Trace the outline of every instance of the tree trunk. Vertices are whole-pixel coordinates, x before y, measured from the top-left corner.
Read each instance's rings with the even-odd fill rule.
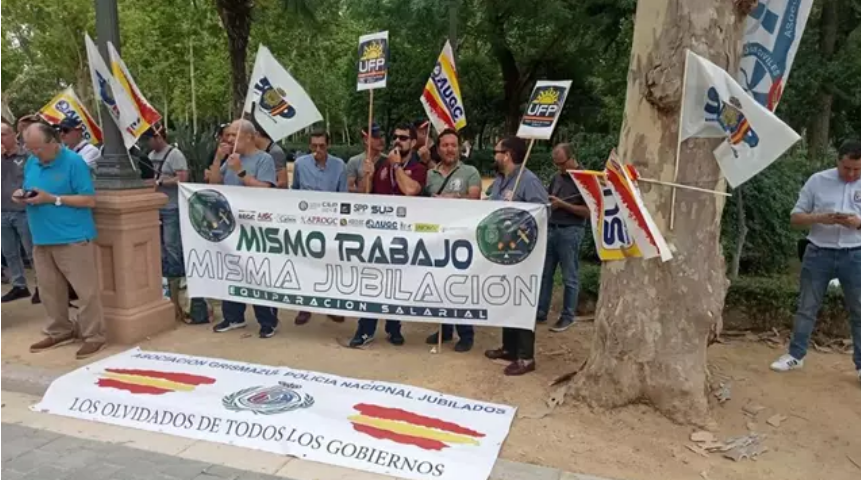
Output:
[[[217,0],[216,4],[220,18],[227,34],[230,59],[232,87],[232,113],[240,116],[243,109],[248,85],[248,76],[246,68],[248,42],[251,28],[251,15],[253,7],[253,0]]]
[[[737,279],[740,273],[740,267],[741,259],[744,249],[748,232],[748,228],[746,224],[746,216],[743,195],[743,187],[734,190],[733,194],[735,198],[736,206],[736,215],[737,235],[735,249],[733,253],[730,269],[730,278],[733,280]]]
[[[808,159],[813,162],[821,160],[829,145],[830,129],[830,122],[832,114],[833,96],[831,92],[832,82],[830,78],[824,78],[820,83],[819,90],[816,96],[816,106],[815,113],[811,119],[808,134]],[[835,50],[839,20],[840,6],[840,0],[823,0],[820,24],[820,37],[819,52],[822,60],[827,67],[832,60]],[[826,67],[824,71],[830,71]]]
[[[710,339],[721,329],[723,305],[728,284],[720,243],[720,223],[724,202],[723,197],[679,190],[676,205],[675,232],[668,231],[671,190],[642,183],[645,204],[674,248],[675,259],[663,264],[659,259],[606,263],[602,269],[600,297],[596,315],[596,331],[589,359],[568,393],[595,407],[613,408],[635,403],[649,404],[677,423],[704,425],[708,420],[707,369],[706,351]],[[653,0],[638,3],[624,121],[620,137],[619,154],[624,161],[635,164],[645,177],[672,180],[679,127],[679,117],[685,54],[687,47],[733,73],[738,69],[744,20],[752,2],[725,0]],[[712,152],[717,140],[701,139],[686,141],[681,150],[679,184],[701,184],[708,181],[711,188],[722,189],[725,185]]]

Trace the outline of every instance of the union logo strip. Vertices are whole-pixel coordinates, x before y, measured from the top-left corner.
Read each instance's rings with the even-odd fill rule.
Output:
[[[399,444],[415,446],[425,450],[434,451],[441,451],[454,445],[471,445],[476,446],[480,444],[479,439],[484,438],[485,434],[454,423],[427,416],[416,414],[402,409],[362,403],[353,407],[359,414],[348,417],[356,431],[366,434],[376,439],[392,441]]]
[[[618,208],[611,194],[607,195],[602,183],[603,172],[579,170],[569,172],[585,201],[590,211],[590,219],[594,241],[599,258],[603,261],[615,261],[643,257],[636,243],[631,241],[625,224],[619,213]]]

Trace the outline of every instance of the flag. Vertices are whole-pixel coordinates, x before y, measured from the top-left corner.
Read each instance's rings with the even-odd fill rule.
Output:
[[[126,148],[131,149],[137,141],[135,134],[141,121],[136,108],[117,79],[111,74],[96,46],[89,35],[85,34],[85,40],[93,87],[94,95],[101,103],[105,105],[115,123],[122,134]]]
[[[138,138],[160,120],[161,116],[158,112],[146,99],[140,91],[126,65],[119,55],[112,43],[108,42],[108,47],[112,73],[121,86],[133,103],[137,111],[140,121],[134,133],[136,139]]]
[[[15,118],[13,114],[6,101],[6,97],[1,95],[3,99],[0,99],[0,105],[2,105],[2,118],[6,120],[11,123],[15,122]]]
[[[746,91],[760,104],[774,112],[784,91],[814,0],[769,0],[759,2],[747,18],[739,73],[735,76]]]
[[[607,183],[616,199],[623,218],[633,241],[638,247],[644,259],[648,259],[660,256],[664,263],[672,258],[672,254],[660,231],[646,208],[635,179],[631,174],[631,169],[624,167],[618,160],[614,150],[608,159],[605,170]]]
[[[459,131],[466,126],[467,121],[451,44],[447,41],[421,96],[420,100],[428,117],[438,133],[448,129]]]
[[[47,122],[57,126],[64,118],[69,117],[80,120],[83,130],[83,135],[92,145],[99,145],[102,141],[102,132],[97,123],[86,109],[77,96],[72,87],[69,87],[57,95],[46,105],[39,111],[39,115]]]
[[[765,107],[757,103],[725,70],[688,50],[686,62],[684,94],[681,116],[680,141],[695,137],[722,138],[726,140],[713,152],[724,175],[731,186],[736,188],[763,170],[776,160],[800,139],[799,135]]]
[[[261,126],[274,141],[280,140],[314,123],[323,120],[322,116],[307,93],[279,63],[265,46],[260,45],[255,62],[245,103],[244,112],[253,116],[257,124]]]
[[[385,88],[387,85],[387,79],[389,63],[389,46],[388,31],[384,31],[366,35],[360,37],[358,49],[359,60],[357,65],[358,69],[357,91],[369,90],[379,88]]]
[[[571,170],[569,174],[575,183],[590,211],[590,217],[594,241],[599,258],[603,261],[623,260],[629,258],[639,258],[643,255],[629,234],[623,217],[611,189],[603,185],[604,173],[595,171]]]
[[[572,83],[571,81],[538,81],[533,91],[516,135],[524,139],[530,139],[549,140],[552,136],[553,132],[558,121]]]

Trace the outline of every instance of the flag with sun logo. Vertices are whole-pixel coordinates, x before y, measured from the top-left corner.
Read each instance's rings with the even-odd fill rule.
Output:
[[[273,141],[278,141],[323,119],[318,109],[302,87],[278,62],[267,47],[260,45],[254,66],[244,108],[244,114],[252,116],[255,122],[266,131]]]
[[[359,57],[358,64],[358,70],[357,91],[369,90],[387,87],[387,81],[389,62],[389,46],[388,31],[385,31],[361,36],[359,40],[358,53]]]
[[[557,124],[571,85],[572,81],[538,81],[533,91],[516,135],[524,139],[549,140]]]

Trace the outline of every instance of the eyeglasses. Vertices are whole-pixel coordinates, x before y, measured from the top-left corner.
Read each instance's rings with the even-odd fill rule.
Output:
[[[394,138],[401,141],[407,141],[411,140],[411,137],[408,135],[395,135],[395,137]]]
[[[503,155],[508,153],[508,151],[506,150],[494,150],[494,154],[497,155]]]
[[[59,133],[66,134],[70,133],[73,129],[67,128],[61,128]]]

